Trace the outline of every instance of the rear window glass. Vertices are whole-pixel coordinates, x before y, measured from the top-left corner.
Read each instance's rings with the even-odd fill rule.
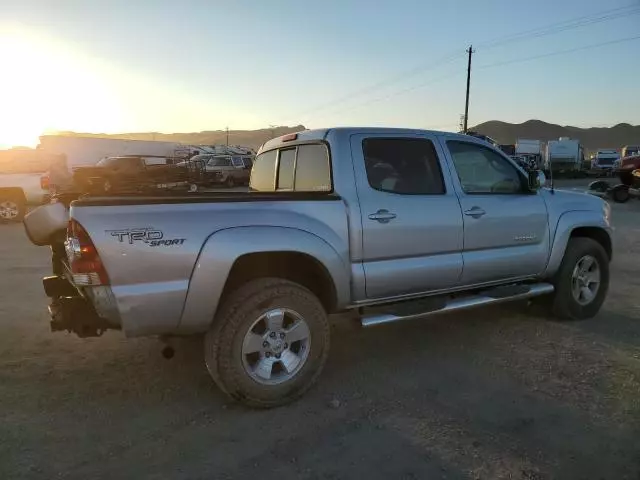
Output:
[[[221,157],[214,157],[209,161],[208,165],[214,167],[226,167],[231,166],[231,161],[229,158]]]
[[[261,154],[256,157],[253,163],[250,180],[250,189],[254,191],[263,192],[270,192],[274,191],[275,185],[275,167],[278,150],[273,150]]]
[[[294,168],[296,149],[289,149],[285,150],[280,150],[280,155],[278,171],[278,190],[293,190],[294,184]]]
[[[294,190],[306,192],[327,192],[332,191],[330,167],[328,154],[326,146],[322,144],[314,144],[312,145],[299,145],[298,150],[296,164],[295,183]]]
[[[164,157],[147,157],[143,159],[145,164],[145,165],[149,166],[160,165],[165,165],[168,163],[166,158]]]

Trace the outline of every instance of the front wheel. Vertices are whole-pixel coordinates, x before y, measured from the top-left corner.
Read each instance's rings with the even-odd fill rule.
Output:
[[[609,283],[609,258],[602,245],[590,238],[577,237],[570,239],[560,267],[554,279],[555,290],[552,306],[552,313],[560,319],[571,320],[580,320],[594,317],[600,309],[606,297]]]
[[[287,280],[274,278],[265,278],[249,282],[230,294],[221,307],[210,330],[205,336],[205,361],[210,374],[221,390],[231,397],[249,406],[267,408],[286,404],[299,397],[313,385],[322,371],[329,351],[330,331],[327,314],[317,297],[305,287]]]

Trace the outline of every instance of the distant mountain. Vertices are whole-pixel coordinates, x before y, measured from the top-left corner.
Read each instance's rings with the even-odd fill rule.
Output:
[[[203,145],[226,144],[227,140],[227,132],[223,130],[207,131],[188,133],[172,133],[168,134],[164,133],[149,132],[114,134],[102,134],[67,132],[57,132],[56,135],[89,137],[112,138],[135,140],[149,140],[179,142],[184,144]],[[229,145],[239,145],[249,147],[256,149],[266,141],[272,138],[294,132],[300,131],[306,128],[302,125],[290,126],[279,126],[271,128],[255,130],[229,130],[228,135]]]
[[[546,141],[557,139],[562,136],[580,140],[585,149],[589,151],[605,148],[620,148],[625,145],[640,144],[640,125],[634,126],[624,123],[618,124],[612,127],[604,128],[582,128],[552,124],[537,120],[529,120],[520,124],[513,124],[495,120],[483,123],[471,128],[473,130],[493,138],[501,144],[514,144],[518,138],[535,139]]]

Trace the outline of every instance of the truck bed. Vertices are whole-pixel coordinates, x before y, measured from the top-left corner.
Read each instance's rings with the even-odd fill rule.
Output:
[[[239,192],[198,194],[185,196],[167,195],[148,197],[88,197],[71,202],[70,216],[88,231],[109,276],[111,291],[121,317],[121,326],[127,335],[139,335],[174,331],[178,333],[202,330],[210,323],[229,272],[240,254],[261,252],[261,238],[278,237],[278,244],[294,251],[302,248],[305,242],[316,242],[336,253],[339,265],[333,265],[345,279],[349,279],[349,238],[345,205],[340,196],[326,193],[294,194],[287,193],[265,194]],[[348,280],[343,287],[348,290]]]

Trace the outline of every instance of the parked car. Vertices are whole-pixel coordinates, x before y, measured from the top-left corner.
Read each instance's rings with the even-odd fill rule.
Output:
[[[29,206],[37,206],[46,202],[49,197],[49,184],[48,165],[43,162],[17,162],[12,164],[7,163],[0,166],[0,221],[16,222],[22,220]]]
[[[194,156],[190,161],[200,161],[204,162],[206,172],[210,177],[213,183],[220,184],[230,187],[238,185],[248,185],[252,166],[251,160],[251,156],[214,155],[207,154]]]
[[[81,198],[71,204],[67,233],[60,229],[65,221],[43,221],[49,209],[62,216],[65,207],[60,203],[42,207],[38,216],[28,216],[24,222],[29,236],[36,244],[51,243],[65,273],[44,278],[44,290],[51,299],[52,330],[70,330],[82,336],[96,336],[109,329],[122,329],[127,337],[204,334],[204,355],[211,377],[227,395],[250,406],[269,407],[284,404],[304,393],[317,379],[327,358],[330,342],[329,313],[356,312],[365,327],[486,305],[547,295],[547,304],[556,318],[577,320],[594,317],[607,295],[612,248],[609,205],[596,196],[541,188],[545,178],[541,172],[526,172],[498,149],[473,136],[418,130],[377,128],[338,128],[298,132],[268,141],[261,147],[253,164],[249,193],[199,193],[191,197],[110,196]],[[54,240],[58,230],[68,237],[63,245]]]

